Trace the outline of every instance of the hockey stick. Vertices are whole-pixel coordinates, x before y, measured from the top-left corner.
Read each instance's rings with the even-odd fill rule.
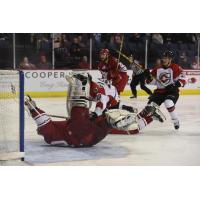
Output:
[[[132,64],[132,63],[137,64],[133,62],[135,61],[131,61],[131,59],[127,56],[121,52],[121,53],[116,49],[113,50],[116,51],[116,52],[121,54],[121,56],[125,58],[127,60]]]
[[[142,66],[141,65],[136,63],[129,58],[129,57],[124,54],[119,52],[118,50],[114,49],[115,51],[121,54],[121,56],[122,56],[132,64],[136,65],[138,67],[143,70],[144,70]],[[165,86],[161,81],[151,74],[150,73],[150,77],[158,82],[163,86]]]
[[[120,58],[122,53],[122,49],[124,40],[124,33],[122,36],[122,40],[120,46],[120,50],[116,52],[118,52],[119,53],[118,58],[117,64],[117,68],[118,70],[119,61],[120,63]]]
[[[46,114],[47,116],[57,118],[68,119],[68,117],[56,115],[48,114]]]

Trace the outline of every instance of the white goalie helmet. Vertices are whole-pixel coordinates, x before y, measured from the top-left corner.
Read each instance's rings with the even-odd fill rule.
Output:
[[[68,115],[70,116],[71,111],[72,107],[77,106],[81,107],[85,107],[90,108],[91,106],[91,102],[89,101],[90,91],[90,76],[88,73],[81,71],[74,71],[70,73],[65,77],[68,83],[67,100],[66,104],[67,108]]]

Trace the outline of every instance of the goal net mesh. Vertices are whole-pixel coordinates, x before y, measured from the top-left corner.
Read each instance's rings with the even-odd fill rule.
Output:
[[[23,109],[22,105],[21,98],[20,98],[23,92],[20,88],[21,84],[20,81],[22,81],[23,83],[22,77],[20,72],[16,71],[12,71],[2,70],[4,71],[0,71],[0,160],[4,160],[17,159],[23,157]]]

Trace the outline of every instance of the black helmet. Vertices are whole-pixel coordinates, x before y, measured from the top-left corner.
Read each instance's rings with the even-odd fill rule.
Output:
[[[163,57],[173,58],[174,57],[174,53],[171,51],[168,50],[164,52],[162,56]]]

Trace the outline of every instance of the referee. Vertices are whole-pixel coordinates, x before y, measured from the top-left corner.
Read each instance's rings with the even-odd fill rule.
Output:
[[[132,62],[130,66],[133,72],[132,75],[132,80],[130,84],[131,89],[133,97],[132,95],[130,98],[137,98],[137,92],[136,88],[139,83],[140,83],[140,85],[141,89],[145,91],[147,94],[152,95],[152,93],[150,89],[145,86],[145,81],[147,73],[146,74],[147,70],[143,69],[141,65],[141,68],[138,63],[136,65],[133,61],[135,60],[134,59],[131,55],[130,59]]]

